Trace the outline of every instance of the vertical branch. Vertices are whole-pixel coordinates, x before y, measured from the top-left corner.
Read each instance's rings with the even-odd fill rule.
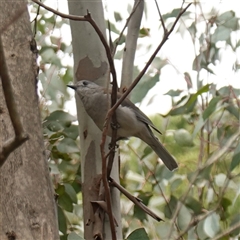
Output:
[[[135,0],[134,7],[136,9],[131,18],[129,22],[127,35],[126,38],[126,42],[123,55],[122,67],[121,84],[121,90],[127,87],[132,83],[134,62],[135,54],[136,52],[137,42],[139,35],[140,26],[142,18],[144,7],[144,1],[142,0]]]

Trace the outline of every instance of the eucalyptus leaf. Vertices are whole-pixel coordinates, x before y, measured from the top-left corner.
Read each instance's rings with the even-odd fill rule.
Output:
[[[213,97],[209,103],[208,107],[204,110],[203,115],[203,120],[206,120],[216,109],[217,104],[218,104],[221,99],[221,97],[214,97],[214,99]]]
[[[84,238],[83,238],[74,232],[71,232],[68,236],[67,240],[84,240]]]
[[[232,171],[234,169],[240,164],[240,142],[239,142],[236,148],[235,147],[233,158],[232,158],[230,170]]]
[[[64,138],[64,139],[60,141],[60,142],[57,146],[58,151],[62,153],[75,153],[79,152],[79,149],[76,143],[73,139],[69,138]]]
[[[220,230],[220,218],[218,214],[214,213],[213,213],[205,219],[203,228],[205,232],[208,236],[212,238],[217,235],[217,234]]]
[[[179,228],[182,230],[183,230],[190,224],[192,217],[189,211],[186,207],[187,206],[183,205],[182,206],[179,212],[177,220]]]
[[[61,208],[67,211],[72,212],[73,210],[73,202],[69,195],[66,192],[61,195],[60,194],[58,198],[58,202],[59,206],[63,207]]]
[[[72,201],[72,202],[77,204],[77,196],[75,191],[73,187],[69,184],[66,183],[64,184],[66,193],[68,194]]]
[[[67,230],[67,223],[65,215],[61,207],[58,206],[58,222],[59,230],[64,234],[66,234]]]
[[[135,102],[133,103],[137,103],[141,101],[147,94],[150,89],[154,87],[159,80],[159,74],[157,74],[153,77],[149,77],[151,76],[146,77],[146,76],[142,79],[141,80],[134,89],[131,95],[131,101]]]
[[[141,228],[134,230],[132,233],[131,232],[127,238],[127,240],[150,240],[149,236],[148,236],[146,231],[144,228]]]
[[[177,145],[183,146],[190,147],[194,145],[193,143],[192,134],[191,134],[185,129],[179,129],[174,132],[174,137],[175,141],[179,144]]]

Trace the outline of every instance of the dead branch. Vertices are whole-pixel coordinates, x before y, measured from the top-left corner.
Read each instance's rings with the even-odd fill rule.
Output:
[[[153,212],[145,205],[142,202],[140,198],[135,197],[119,184],[113,179],[110,176],[109,181],[109,183],[113,186],[115,187],[122,193],[131,201],[140,208],[147,214],[153,218],[158,221],[163,221],[162,219]]]

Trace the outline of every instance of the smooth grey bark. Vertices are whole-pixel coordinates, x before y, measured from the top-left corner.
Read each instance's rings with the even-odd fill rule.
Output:
[[[47,163],[43,138],[40,113],[38,104],[37,87],[37,76],[36,53],[31,45],[32,35],[27,6],[27,1],[23,0],[16,1],[0,0],[0,30],[7,25],[6,31],[0,32],[8,70],[10,74],[11,82],[14,92],[14,96],[23,126],[25,133],[29,135],[29,140],[9,155],[8,158],[0,170],[0,239],[3,240],[13,239],[30,240],[36,239],[53,240],[59,239],[56,208],[56,204],[54,198],[54,193]],[[15,136],[2,90],[2,86],[0,86],[0,147],[10,138]],[[22,14],[15,20],[13,20],[17,14]]]
[[[97,227],[97,230],[95,229],[97,224],[94,220],[93,211],[91,201],[96,201],[98,198],[98,191],[93,191],[97,188],[97,184],[102,171],[102,163],[100,151],[100,145],[102,133],[88,116],[84,110],[80,99],[76,96],[77,109],[79,125],[79,129],[81,149],[81,155],[83,194],[84,229],[84,235],[85,239],[93,239],[94,234],[101,232],[101,227]],[[72,40],[74,60],[74,65],[75,81],[85,79],[93,81],[102,86],[107,86],[107,82],[109,81],[109,68],[105,50],[97,34],[91,25],[87,22],[70,21],[72,36]],[[106,39],[106,28],[104,18],[102,2],[99,0],[95,1],[69,0],[69,13],[73,15],[84,16],[89,11]],[[121,215],[120,206],[120,193],[114,187],[111,191],[112,207],[114,216],[118,225],[115,227],[117,239],[122,239]],[[103,236],[104,239],[111,239],[111,233],[107,214],[105,214]],[[118,161],[116,157],[111,176],[117,181],[119,181],[118,172]],[[106,153],[108,150],[108,146],[106,146]]]
[[[144,9],[144,1],[142,0],[135,0],[135,2],[133,8],[135,10],[130,19],[128,26],[128,31],[126,37],[126,41],[124,50],[123,55],[123,61],[121,74],[121,84],[120,89],[127,88],[130,86],[133,81],[133,76],[134,62],[137,45],[137,41],[139,37],[139,34],[142,17]]]

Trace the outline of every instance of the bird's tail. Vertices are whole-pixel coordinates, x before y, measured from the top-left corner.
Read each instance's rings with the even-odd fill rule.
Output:
[[[179,167],[175,160],[165,148],[158,140],[155,136],[154,140],[153,137],[151,143],[148,143],[149,145],[156,153],[166,166],[171,171]]]

